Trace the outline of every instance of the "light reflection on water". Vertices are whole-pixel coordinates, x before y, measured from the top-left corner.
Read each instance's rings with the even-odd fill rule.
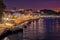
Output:
[[[60,18],[44,18],[44,19],[40,19],[38,22],[34,21],[34,23],[33,22],[31,24],[30,27],[27,27],[24,31],[24,32],[23,31],[24,35],[23,36],[25,37],[25,40],[60,40],[60,34],[59,33],[60,33],[60,30],[59,30],[60,29]],[[34,25],[33,25],[34,24]],[[33,26],[33,27],[32,27]]]
[[[44,39],[44,36],[45,36],[45,29],[42,24],[43,24],[42,20],[43,21],[43,19],[40,19],[39,21],[33,21],[31,22],[30,26],[25,29],[24,29],[23,35],[25,38],[30,38],[25,40],[39,40],[39,39]],[[41,21],[41,22],[40,22]]]
[[[44,18],[46,19],[41,19],[37,21],[32,21],[30,25],[27,25],[27,28],[25,28],[24,27],[23,32],[19,32],[19,33],[8,36],[9,39],[12,40],[60,40],[60,31],[59,33],[60,30],[57,28],[60,28],[60,18],[55,19],[53,18]]]

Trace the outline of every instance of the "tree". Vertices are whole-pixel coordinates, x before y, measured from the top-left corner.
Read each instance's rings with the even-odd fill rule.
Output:
[[[2,22],[2,18],[3,12],[4,11],[6,7],[4,3],[3,4],[3,0],[0,0],[0,22]]]
[[[60,15],[60,12],[57,12],[57,15]]]
[[[40,11],[45,13],[43,14],[50,15],[56,15],[56,12],[52,10],[49,10],[45,9]]]

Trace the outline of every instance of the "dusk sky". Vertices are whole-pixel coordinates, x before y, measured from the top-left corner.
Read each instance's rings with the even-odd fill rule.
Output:
[[[4,2],[7,7],[7,9],[12,9],[14,7],[18,8],[17,9],[21,8],[25,8],[26,10],[26,8],[37,9],[52,9],[57,10],[55,9],[60,10],[60,0],[4,0]]]

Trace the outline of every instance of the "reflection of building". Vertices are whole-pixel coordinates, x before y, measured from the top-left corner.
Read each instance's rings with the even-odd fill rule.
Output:
[[[27,40],[32,39],[32,40],[39,39],[39,40],[45,39],[46,36],[46,39],[50,38],[49,39],[52,39],[53,38],[53,39],[58,39],[54,37],[59,37],[60,38],[60,34],[59,34],[60,32],[59,31],[60,31],[60,17],[54,17],[54,16],[52,17],[50,16],[50,17],[40,17],[40,19],[35,20],[31,21],[31,24],[29,26],[27,26],[27,28],[23,30],[23,37],[25,38],[25,40],[27,39]],[[53,34],[54,33],[54,34]],[[59,36],[58,36],[59,35]]]

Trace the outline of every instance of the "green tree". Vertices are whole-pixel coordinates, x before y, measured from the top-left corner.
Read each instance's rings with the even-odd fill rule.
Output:
[[[3,2],[3,0],[0,0],[0,22],[2,22],[2,17],[4,9],[5,11],[6,6]]]

